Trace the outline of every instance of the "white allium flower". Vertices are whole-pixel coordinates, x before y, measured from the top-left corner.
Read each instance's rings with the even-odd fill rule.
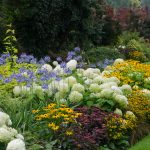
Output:
[[[83,95],[77,91],[72,91],[69,96],[70,103],[71,102],[78,102],[82,100],[83,99]]]
[[[20,86],[15,86],[13,90],[13,92],[15,96],[19,96],[20,95],[22,90]]]
[[[107,82],[109,83],[104,83],[100,85],[100,88],[103,89],[111,88],[113,86],[117,86],[117,83],[115,82]]]
[[[26,72],[21,73],[23,76],[28,77],[28,73]]]
[[[55,96],[54,96],[56,100],[59,100],[64,98],[65,96],[65,94],[60,92],[55,93]]]
[[[126,114],[127,115],[132,117],[135,118],[135,116],[133,112],[131,111],[127,111]]]
[[[22,94],[26,94],[30,92],[30,88],[26,86],[22,86],[21,89],[22,91],[21,92]]]
[[[114,97],[116,102],[119,103],[120,106],[124,108],[126,108],[128,104],[128,99],[123,95],[115,95],[115,97]]]
[[[76,78],[72,76],[70,76],[66,78],[65,80],[66,84],[67,82],[70,87],[77,83]]]
[[[10,141],[11,140],[15,138],[18,133],[17,134],[17,130],[14,129],[6,126],[2,126],[1,128],[0,126],[0,140],[3,144],[4,141],[5,143]]]
[[[77,83],[72,86],[72,91],[77,91],[81,93],[84,93],[85,89],[84,86],[79,83]]]
[[[104,70],[101,75],[103,76],[111,74],[110,73],[110,71]]]
[[[67,104],[67,100],[65,99],[61,99],[59,100],[60,104]]]
[[[105,70],[106,71],[110,71],[108,72],[112,71],[112,67],[108,65],[109,66],[105,67],[104,71]]]
[[[0,127],[5,126],[3,125],[11,126],[12,124],[12,123],[8,114],[5,113],[0,111]]]
[[[115,93],[121,95],[123,94],[123,93],[119,87],[115,86],[111,86],[111,88],[114,92]]]
[[[93,83],[102,84],[103,82],[104,79],[105,81],[105,78],[101,76],[97,76],[97,77],[93,79]]]
[[[130,85],[126,84],[127,85],[121,85],[123,86],[119,88],[122,90],[122,91],[124,95],[127,95],[132,93],[132,89]]]
[[[89,88],[90,92],[97,93],[101,91],[101,89],[99,85],[95,83],[93,84],[91,84]]]
[[[144,82],[144,83],[149,84],[150,84],[150,77],[149,77],[145,79]]]
[[[56,91],[57,90],[59,85],[59,81],[54,81],[56,80],[52,81],[48,86],[48,89],[52,91]]]
[[[44,69],[47,70],[49,72],[51,72],[53,68],[52,67],[52,66],[48,64],[44,64],[41,68],[43,71]]]
[[[117,58],[113,64],[115,65],[120,64],[124,62],[124,60],[120,58],[118,58],[118,60]]]
[[[117,82],[115,83],[120,84],[120,80],[116,77],[109,77],[111,78],[106,78],[102,81],[105,83],[112,82]]]
[[[62,93],[65,93],[69,91],[69,87],[67,83],[61,82],[60,82],[58,86],[58,91]]]
[[[93,73],[100,75],[101,73],[100,69],[96,68],[91,68],[93,69]]]
[[[10,141],[7,146],[6,150],[26,150],[24,141],[20,139],[15,139],[11,141]]]
[[[80,74],[82,74],[83,75],[85,70],[81,68],[79,68],[78,70],[77,68],[77,73]]]
[[[85,77],[93,79],[94,77],[93,68],[89,68],[85,70],[83,74]]]
[[[53,61],[53,65],[55,66],[59,65],[57,61]]]
[[[41,86],[34,84],[32,88],[33,89],[33,93],[34,91],[35,93],[41,91],[43,91]]]
[[[112,98],[113,94],[113,90],[109,89],[103,89],[100,93],[101,97],[104,98]]]
[[[63,68],[60,67],[60,65],[57,65],[53,70],[53,72],[60,75],[64,75],[64,71]]]
[[[92,79],[88,79],[83,82],[87,85],[92,84],[93,80]]]
[[[77,65],[77,61],[75,60],[70,60],[66,65],[67,68],[71,70],[72,70],[76,69]]]
[[[116,111],[115,109],[114,113],[119,115],[122,116],[122,111],[120,109],[116,108]]]
[[[142,92],[144,95],[145,96],[150,99],[150,90],[146,89],[143,89]]]
[[[24,140],[24,136],[20,134],[17,134],[16,138],[19,139]]]

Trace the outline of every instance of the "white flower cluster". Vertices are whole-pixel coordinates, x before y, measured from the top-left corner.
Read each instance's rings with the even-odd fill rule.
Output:
[[[104,76],[111,73],[111,69],[109,67],[107,68],[101,73],[100,69],[94,68],[80,69],[76,69],[77,65],[77,64],[76,60],[70,60],[66,65],[67,69],[74,70],[72,74],[68,75],[64,74],[64,71],[59,64],[55,63],[57,62],[54,63],[56,67],[53,70],[50,65],[46,64],[42,66],[42,70],[43,68],[49,72],[57,72],[61,77],[60,81],[53,79],[52,79],[48,82],[48,86],[47,89],[42,89],[42,87],[36,83],[33,84],[31,88],[29,88],[25,86],[18,86],[14,87],[13,92],[15,96],[18,96],[22,94],[30,93],[47,93],[49,97],[50,96],[54,96],[55,99],[61,103],[63,103],[69,101],[74,103],[83,100],[84,96],[86,93],[90,93],[90,97],[103,98],[108,99],[112,99],[117,103],[118,103],[120,107],[124,108],[127,107],[128,103],[126,96],[132,92],[130,85],[123,85],[119,88],[120,81],[117,77],[113,77],[107,78]],[[122,59],[118,59],[113,63],[116,64],[121,63],[125,61]]]
[[[9,127],[10,125],[11,127],[12,123],[8,114],[5,113],[0,111],[0,142],[3,143],[8,143],[6,150],[26,150],[24,141],[24,137],[22,135],[18,134],[17,130],[13,128]]]

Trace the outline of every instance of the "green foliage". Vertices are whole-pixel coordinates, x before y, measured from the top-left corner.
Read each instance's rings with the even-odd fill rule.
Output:
[[[86,56],[91,63],[95,63],[101,61],[102,61],[107,58],[108,59],[113,59],[122,58],[123,56],[117,49],[109,47],[97,47],[95,48],[94,48],[86,52]]]
[[[25,0],[27,1],[21,0],[20,1],[14,0],[13,2],[10,0],[4,0],[7,7],[7,13],[12,16],[12,22],[15,27],[16,33],[18,40],[26,51],[33,53],[37,55],[44,55],[49,50],[55,50],[59,48],[67,47],[71,42],[74,45],[83,45],[87,41],[97,40],[97,35],[99,39],[101,31],[102,25],[100,22],[102,14],[102,6],[103,0],[97,1],[99,0],[90,1],[92,0],[85,0],[81,1],[77,0],[54,0],[56,1],[48,0],[35,1]],[[93,17],[93,13],[96,14],[96,17]]]

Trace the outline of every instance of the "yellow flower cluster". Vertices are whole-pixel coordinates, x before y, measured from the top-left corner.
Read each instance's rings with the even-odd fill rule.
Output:
[[[145,78],[150,77],[150,64],[143,64],[138,61],[130,60],[126,61],[125,61],[121,63],[117,63],[119,64],[114,65],[110,68],[111,70],[110,74],[106,75],[108,77],[112,77],[114,76],[118,78],[119,80],[120,78],[121,83],[124,84],[137,85],[141,85],[143,82]]]
[[[139,121],[144,120],[150,119],[150,102],[148,98],[144,96],[142,92],[138,90],[137,91],[133,91],[132,96],[131,94],[128,98],[129,105],[128,105],[130,110],[139,118]]]
[[[125,119],[124,119],[120,116],[109,115],[109,117],[107,119],[107,123],[106,125],[108,130],[108,134],[111,139],[116,140],[121,139],[127,132],[127,131],[131,130],[136,127],[136,119],[130,116],[125,116]]]
[[[129,53],[130,58],[137,60],[141,59],[139,58],[144,58],[145,57],[143,53],[144,52],[137,51],[133,51]]]
[[[32,113],[36,114],[35,119],[38,121],[46,121],[46,123],[49,129],[53,129],[51,130],[55,131],[59,130],[62,127],[66,126],[71,123],[75,123],[76,121],[76,117],[77,119],[80,115],[81,117],[81,113],[78,113],[73,110],[73,109],[66,107],[67,106],[63,104],[59,106],[58,106],[54,103],[49,104],[47,107],[42,108],[42,110],[32,110]],[[66,131],[66,135],[71,135],[72,133],[72,131]]]

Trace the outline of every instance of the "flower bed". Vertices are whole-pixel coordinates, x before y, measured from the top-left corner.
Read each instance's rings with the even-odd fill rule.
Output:
[[[125,61],[121,59],[117,59],[112,66],[107,66],[102,73],[99,68],[90,68],[84,67],[80,57],[76,55],[81,50],[77,48],[69,53],[65,61],[60,57],[55,61],[51,62],[49,56],[37,61],[33,56],[24,54],[19,58],[14,58],[13,65],[9,54],[3,54],[0,58],[0,72],[1,76],[0,85],[0,108],[2,115],[0,115],[0,130],[4,133],[0,137],[0,142],[3,147],[9,150],[13,147],[17,150],[16,146],[21,147],[19,150],[24,150],[26,143],[26,148],[30,150],[37,149],[41,149],[46,150],[50,149],[63,150],[76,149],[83,150],[110,149],[115,150],[117,149],[122,150],[127,149],[130,145],[141,137],[135,135],[136,130],[143,124],[147,126],[144,132],[141,128],[141,135],[139,136],[147,134],[149,130],[150,108],[150,71],[149,73],[150,65],[148,64],[142,64],[136,61]],[[17,138],[17,131],[15,135],[11,136],[11,139],[6,138],[6,134],[2,131],[6,128],[10,129],[7,118],[12,119],[13,127],[17,129],[19,133],[23,134],[25,138]],[[12,134],[10,130],[8,134]],[[17,143],[13,145],[12,142]]]

